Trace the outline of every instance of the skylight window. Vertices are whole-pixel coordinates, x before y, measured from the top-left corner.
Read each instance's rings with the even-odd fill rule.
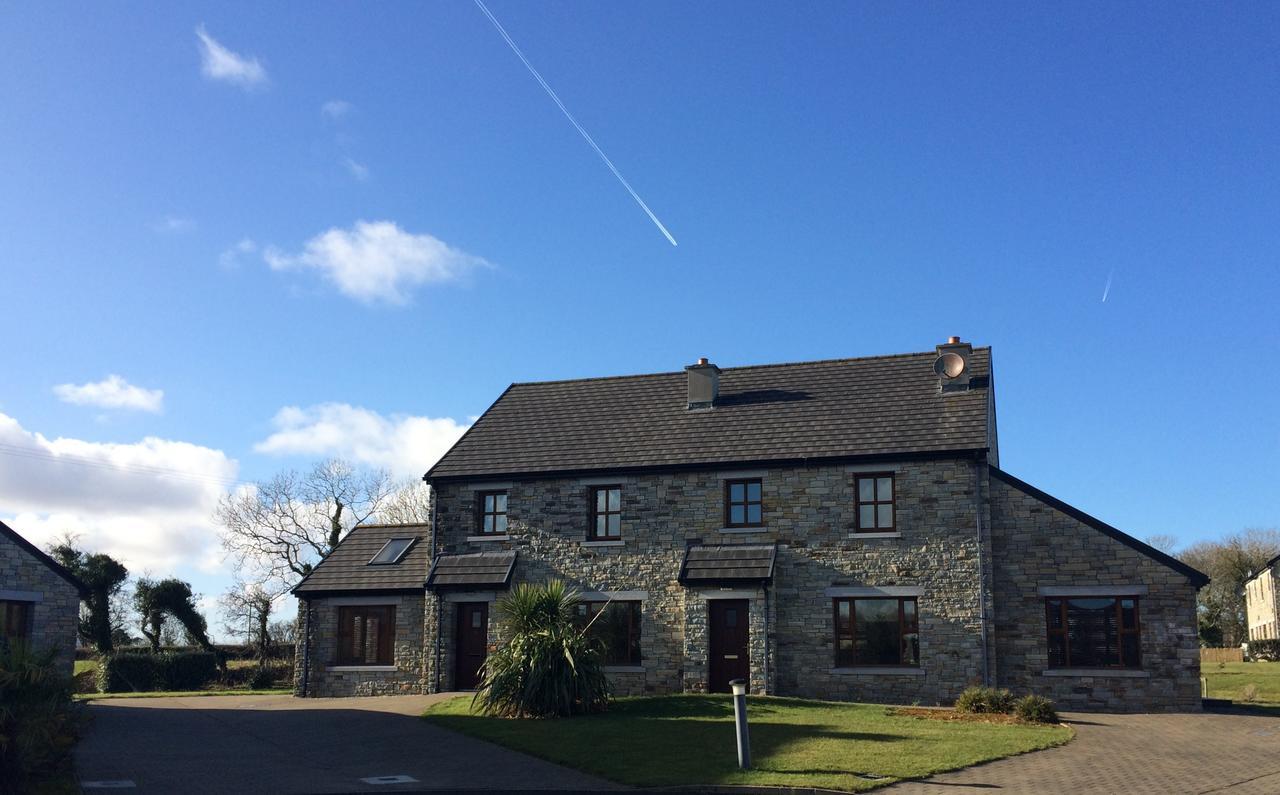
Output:
[[[417,537],[407,537],[403,538],[391,538],[369,562],[369,565],[386,565],[398,563],[404,556],[416,541]]]

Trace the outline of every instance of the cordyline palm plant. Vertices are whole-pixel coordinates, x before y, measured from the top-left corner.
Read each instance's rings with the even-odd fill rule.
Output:
[[[488,714],[506,717],[552,717],[602,711],[608,707],[609,686],[602,668],[603,651],[598,641],[588,635],[589,626],[581,627],[575,620],[575,609],[580,601],[578,593],[557,580],[543,585],[519,584],[497,604],[505,625],[504,640],[482,665],[480,687],[473,700],[473,706]]]
[[[81,727],[81,713],[72,700],[70,678],[58,672],[52,652],[33,653],[24,643],[6,643],[0,639],[0,793],[23,792],[66,761]]]

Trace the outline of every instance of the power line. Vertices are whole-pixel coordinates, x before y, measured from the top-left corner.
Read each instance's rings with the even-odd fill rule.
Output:
[[[181,470],[145,464],[118,464],[68,453],[54,453],[32,448],[0,443],[0,455],[39,461],[51,464],[66,464],[104,471],[140,475],[177,478],[214,485],[229,486],[248,484],[248,482],[235,478]]]

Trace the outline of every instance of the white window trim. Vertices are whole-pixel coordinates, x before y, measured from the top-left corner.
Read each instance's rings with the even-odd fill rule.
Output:
[[[862,532],[850,531],[847,538],[854,539],[878,539],[901,538],[902,534],[901,531],[871,532]]]
[[[477,492],[486,491],[509,491],[514,487],[514,483],[509,481],[504,482],[491,482],[470,484],[469,488],[473,491]]]
[[[616,601],[644,601],[648,600],[649,596],[648,592],[639,590],[631,591],[595,591],[585,590],[580,592],[580,598],[584,601],[592,602],[609,600]]]
[[[702,589],[697,594],[706,600],[737,599],[745,599],[752,600],[760,596],[760,591],[756,590],[728,590]]]
[[[482,535],[471,535],[466,537],[466,542],[497,542],[510,540],[510,535],[506,534],[486,534]]]
[[[718,532],[724,534],[761,534],[769,532],[768,528],[764,526],[757,526],[755,527],[728,527],[720,528]]]
[[[328,606],[340,607],[353,606],[399,606],[403,603],[401,597],[373,596],[366,597],[344,597],[321,600],[316,601]]]
[[[825,589],[824,595],[831,598],[873,598],[920,597],[924,595],[924,588],[920,586],[883,586],[879,587],[832,587]]]
[[[925,676],[925,671],[922,667],[906,666],[857,666],[853,667],[838,667],[830,669],[830,673],[839,675],[906,676]]]
[[[581,544],[584,547],[619,547],[625,545],[625,539],[610,539],[606,540],[594,540],[582,541]]]
[[[400,669],[395,665],[330,665],[326,670],[332,672],[396,672]]]
[[[462,592],[451,591],[443,595],[443,601],[447,603],[486,602],[496,602],[497,598],[496,592],[490,591]]]
[[[1038,588],[1038,594],[1043,597],[1087,597],[1092,596],[1107,597],[1144,596],[1148,594],[1148,588],[1144,585],[1089,585],[1085,586],[1047,586]]]
[[[762,479],[762,492],[763,490],[763,481],[768,475],[768,470],[724,470],[717,473],[720,480]]]
[[[856,464],[846,465],[843,470],[847,473],[867,473],[890,472],[898,475],[901,471],[901,465],[889,463],[883,463],[879,464],[871,463],[869,464]],[[896,483],[895,485],[895,497],[896,495]]]
[[[580,486],[614,486],[623,488],[633,483],[633,479],[625,476],[604,476],[600,477],[588,477],[580,478],[575,482]]]

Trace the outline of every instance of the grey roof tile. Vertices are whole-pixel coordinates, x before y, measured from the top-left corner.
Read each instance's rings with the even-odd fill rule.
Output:
[[[515,551],[503,551],[439,556],[432,567],[425,586],[432,590],[452,588],[504,588],[509,585],[517,557]]]
[[[548,474],[558,472],[793,460],[809,458],[957,451],[987,448],[990,348],[974,348],[968,365],[975,389],[942,395],[932,367],[936,352],[775,365],[727,368],[720,372],[720,399],[712,410],[687,409],[687,375],[683,372],[564,381],[512,384],[428,474],[428,478]]]
[[[352,529],[336,548],[323,560],[293,590],[294,594],[303,595],[330,592],[350,592],[392,590],[420,590],[429,568],[431,560],[429,539],[430,527],[424,524],[412,525],[362,525]],[[397,563],[370,565],[370,561],[390,538],[414,537],[418,540]]]
[[[767,582],[772,579],[776,550],[773,545],[744,544],[728,544],[724,545],[697,545],[687,548],[678,581],[687,585],[705,585],[751,581]]]

